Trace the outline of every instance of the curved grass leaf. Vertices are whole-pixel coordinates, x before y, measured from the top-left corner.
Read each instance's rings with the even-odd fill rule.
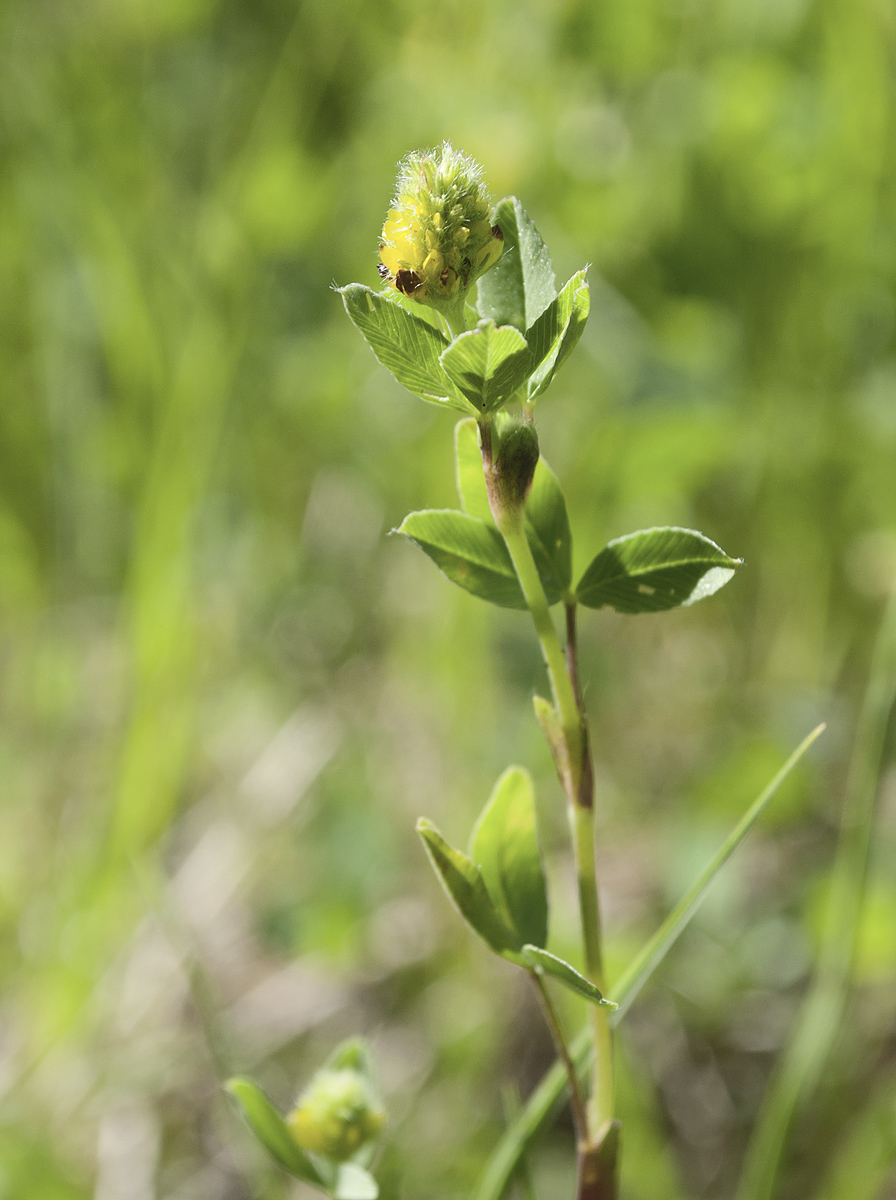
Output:
[[[313,1163],[297,1144],[285,1122],[262,1090],[246,1077],[234,1077],[226,1083],[225,1088],[236,1101],[245,1120],[257,1138],[273,1158],[286,1170],[295,1177],[325,1189],[326,1183]]]
[[[570,279],[556,298],[528,331],[527,340],[533,361],[537,365],[527,384],[527,398],[531,402],[548,387],[557,371],[575,347],[583,331],[590,309],[590,292],[584,268]]]
[[[524,609],[526,605],[510,556],[503,539],[495,527],[466,514],[452,510],[425,510],[408,515],[397,530],[417,543],[449,579],[474,595],[502,607]]]
[[[428,856],[447,894],[460,915],[474,932],[495,952],[519,963],[522,942],[508,927],[495,907],[479,869],[466,855],[450,846],[430,822],[422,818],[417,822],[417,830],[423,841]]]
[[[334,1200],[376,1200],[379,1195],[379,1188],[374,1178],[362,1167],[355,1163],[347,1162],[339,1165],[337,1172],[335,1186],[333,1193]]]
[[[523,956],[527,963],[539,974],[548,974],[559,981],[570,990],[592,1003],[613,1008],[618,1007],[615,1003],[605,999],[597,987],[564,960],[535,945],[526,944],[523,948]]]
[[[767,1200],[775,1189],[780,1163],[796,1115],[812,1095],[831,1048],[840,1031],[852,980],[853,965],[865,900],[869,867],[874,842],[876,805],[880,802],[880,777],[896,693],[896,587],[895,583],[876,638],[854,739],[817,965],[790,1035],[764,1097],[744,1161],[736,1200]]]
[[[531,358],[526,341],[520,331],[510,325],[498,326],[490,318],[479,322],[476,329],[459,334],[441,354],[439,361],[444,372],[462,395],[481,413],[492,412],[511,399],[527,380],[531,370]]]
[[[525,333],[556,297],[553,266],[549,253],[534,224],[516,197],[502,199],[494,211],[493,219],[500,227],[504,236],[504,251],[497,264],[480,279],[478,286],[478,309],[483,316],[492,318],[498,325],[512,325]]]
[[[613,540],[597,555],[585,572],[575,590],[579,602],[588,607],[599,608],[608,605],[617,611],[632,614],[663,611],[679,606],[691,604],[712,594],[729,581],[742,560],[732,558],[701,533],[676,527],[661,527],[642,531]]]
[[[543,946],[547,942],[548,904],[545,878],[537,835],[535,797],[531,776],[522,768],[510,767],[499,778],[475,826],[471,837],[470,856],[479,869],[496,909],[522,942]]]
[[[610,1017],[611,1025],[617,1025],[653,972],[683,932],[718,873],[765,810],[773,796],[824,729],[821,724],[806,737],[747,811],[696,881],[612,989],[618,1008]],[[501,1200],[511,1183],[522,1155],[530,1143],[558,1112],[565,1097],[567,1077],[563,1064],[555,1063],[536,1087],[519,1116],[508,1128],[491,1156],[475,1193],[474,1200]],[[575,1038],[570,1047],[570,1053],[579,1070],[586,1069],[591,1053],[591,1029],[585,1027]]]
[[[689,922],[718,873],[759,819],[784,781],[799,761],[826,728],[822,723],[806,737],[748,809],[713,857],[656,932],[625,971],[612,993],[617,997],[619,1008],[613,1019],[617,1021],[626,1013],[645,984]]]
[[[471,405],[453,389],[441,368],[439,357],[449,344],[441,332],[428,322],[412,314],[399,304],[361,284],[353,283],[339,289],[348,315],[361,332],[378,359],[404,387],[425,400],[467,413],[471,412]]]

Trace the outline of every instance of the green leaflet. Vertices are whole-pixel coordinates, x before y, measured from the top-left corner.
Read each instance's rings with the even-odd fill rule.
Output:
[[[510,767],[499,778],[473,830],[470,846],[470,857],[479,869],[493,903],[504,920],[522,942],[543,946],[547,942],[548,906],[545,878],[537,835],[534,787],[529,773],[518,767]]]
[[[491,413],[513,398],[529,377],[531,369],[531,356],[524,336],[511,325],[497,326],[490,318],[479,321],[476,329],[462,333],[441,353],[439,361],[445,374],[457,390],[481,413]]]
[[[555,299],[527,332],[527,340],[533,364],[538,364],[527,383],[527,398],[531,402],[548,387],[554,376],[575,347],[583,331],[590,309],[590,292],[585,270],[581,270],[570,279]]]
[[[505,608],[526,609],[526,604],[510,556],[502,537],[493,523],[456,510],[422,510],[408,515],[395,532],[403,534],[415,542],[436,564],[448,579],[477,597]],[[553,605],[563,598],[568,586],[568,576],[564,567],[565,543],[555,537],[546,547],[544,535],[527,521],[526,531],[548,602]],[[546,467],[541,473],[551,475]]]
[[[732,558],[701,533],[676,527],[664,527],[645,530],[613,540],[595,558],[585,572],[576,589],[577,600],[587,607],[598,608],[608,605],[617,611],[632,614],[661,611],[693,603],[712,594],[729,581],[742,560]]]
[[[474,932],[495,952],[519,963],[522,942],[505,923],[492,901],[480,870],[466,855],[450,846],[430,822],[421,817],[416,826],[431,862],[445,890],[458,912]]]
[[[449,579],[474,595],[502,607],[524,609],[526,605],[510,556],[503,539],[494,525],[454,510],[426,510],[409,514],[397,530],[417,543]]]
[[[550,255],[534,224],[517,198],[508,196],[497,205],[492,217],[504,233],[504,251],[499,262],[478,281],[478,307],[482,316],[491,318],[499,325],[513,325],[524,334],[556,297],[553,266]]]
[[[425,400],[469,413],[473,407],[453,387],[441,368],[439,357],[450,343],[432,324],[414,315],[404,307],[363,285],[354,283],[339,289],[347,312],[363,335],[378,359],[404,387]]]
[[[497,265],[478,282],[479,311],[500,326],[512,325],[525,335],[531,357],[526,398],[531,402],[548,387],[556,372],[574,348],[582,332],[590,307],[589,289],[584,270],[578,271],[557,295],[550,255],[531,219],[515,197],[508,197],[498,205],[494,216],[505,235],[505,251]]]
[[[523,946],[523,957],[533,970],[540,974],[549,974],[569,989],[592,1003],[616,1009],[616,1004],[605,999],[599,989],[564,960],[535,945],[527,945]]]
[[[276,1161],[293,1176],[322,1188],[326,1189],[326,1182],[311,1160],[297,1144],[285,1122],[262,1090],[250,1080],[244,1077],[234,1077],[227,1082],[226,1089],[236,1101],[244,1118],[258,1139]]]

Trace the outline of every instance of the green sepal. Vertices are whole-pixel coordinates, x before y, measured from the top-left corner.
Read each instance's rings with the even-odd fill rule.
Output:
[[[333,1051],[324,1064],[322,1070],[341,1070],[348,1069],[353,1070],[364,1076],[368,1083],[374,1083],[373,1069],[368,1046],[364,1038],[353,1036],[340,1043]]]
[[[375,1179],[366,1169],[357,1163],[352,1161],[342,1163],[338,1166],[333,1194],[334,1200],[376,1200],[379,1195],[379,1189]]]
[[[421,818],[416,825],[431,863],[453,905],[470,928],[496,953],[519,963],[521,959],[522,941],[508,926],[496,908],[479,868],[465,855],[451,846],[428,820]]]
[[[408,515],[396,531],[416,542],[450,580],[474,595],[502,607],[525,610],[526,603],[504,540],[494,525],[454,510],[422,510]]]
[[[537,946],[528,944],[523,947],[523,957],[532,970],[539,974],[547,974],[556,979],[569,989],[594,1004],[614,1009],[618,1006],[613,1002],[605,999],[599,989],[564,960]]]
[[[632,614],[663,611],[679,606],[691,604],[712,594],[730,580],[742,560],[731,558],[716,544],[699,532],[676,527],[662,527],[645,530],[613,540],[597,555],[585,572],[576,589],[577,600],[587,607],[598,608],[608,605],[617,611]]]
[[[481,314],[492,319],[499,325],[512,325],[525,334],[556,297],[555,277],[550,255],[534,224],[516,197],[502,199],[493,212],[493,221],[501,228],[504,238],[504,251],[497,264],[480,279],[478,285],[478,307]]]
[[[225,1084],[226,1091],[236,1100],[243,1117],[258,1140],[281,1167],[297,1178],[327,1190],[327,1182],[312,1161],[298,1145],[285,1122],[262,1090],[246,1077],[234,1077]]]
[[[459,334],[441,354],[439,360],[444,373],[454,386],[478,412],[485,414],[493,412],[512,399],[526,382],[531,372],[531,357],[525,337],[512,325],[497,326],[493,320],[487,318],[480,321],[475,329]]]
[[[527,383],[527,399],[531,402],[548,387],[554,376],[576,346],[583,331],[590,309],[590,291],[584,268],[570,279],[555,299],[527,332],[527,340],[533,363],[537,364]]]
[[[480,871],[491,899],[503,919],[521,942],[543,945],[547,942],[548,922],[548,905],[545,876],[538,841],[534,786],[528,772],[518,767],[510,767],[499,778],[473,830],[470,845],[470,857]]]
[[[467,413],[476,410],[452,385],[442,369],[438,358],[450,344],[443,334],[430,323],[414,315],[401,305],[361,284],[353,283],[339,289],[348,315],[360,331],[382,365],[386,367],[405,388],[427,401]]]

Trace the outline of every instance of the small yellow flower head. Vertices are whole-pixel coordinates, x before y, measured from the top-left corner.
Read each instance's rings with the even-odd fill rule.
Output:
[[[313,1079],[286,1120],[299,1146],[306,1151],[323,1155],[340,1162],[350,1158],[359,1148],[378,1134],[385,1121],[385,1114],[378,1104],[365,1077],[353,1068],[321,1070]]]
[[[500,259],[503,247],[503,233],[489,221],[491,208],[479,165],[446,142],[436,149],[413,152],[400,165],[395,199],[386,219],[381,238],[379,272],[391,286],[417,301],[438,308],[451,308],[460,303],[473,282]]]

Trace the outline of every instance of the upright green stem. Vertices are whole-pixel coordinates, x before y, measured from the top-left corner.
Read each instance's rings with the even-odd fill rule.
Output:
[[[555,707],[565,743],[568,771],[560,771],[568,797],[577,881],[586,974],[597,987],[604,990],[600,915],[594,851],[593,768],[577,675],[574,603],[567,605],[567,649],[564,653],[525,531],[524,506],[510,508],[502,503],[500,481],[496,479],[489,421],[480,422],[482,459],[492,512],[509,551],[525,599],[533,619],[548,672]],[[596,1005],[591,1011],[594,1052],[593,1082],[587,1117],[587,1144],[579,1147],[579,1200],[613,1200],[616,1193],[615,1144],[618,1130],[613,1120],[614,1096],[612,1038],[607,1009]]]
[[[583,740],[581,778],[577,802],[572,809],[573,827],[580,909],[582,921],[587,974],[601,991],[605,992],[599,898],[596,877],[593,796],[593,764],[578,673],[576,610],[575,600],[565,604],[567,640],[565,662],[578,709]],[[614,1106],[614,1087],[612,1038],[608,1012],[598,1007],[593,1009],[591,1015],[594,1039],[593,1085],[589,1116],[592,1129],[595,1133],[612,1119]]]
[[[594,853],[594,810],[577,805],[570,807],[578,890],[587,976],[603,993],[605,989],[602,955],[600,916]],[[607,1122],[612,1120],[614,1107],[614,1081],[612,1036],[609,1021],[610,1010],[601,1006],[592,1006],[590,1012],[594,1043],[594,1057],[592,1071],[592,1091],[589,1104],[589,1125],[592,1138],[596,1138]]]
[[[538,635],[549,676],[554,701],[560,720],[569,755],[574,794],[570,799],[574,802],[579,802],[582,777],[584,742],[581,717],[560,641],[550,613],[543,587],[526,537],[523,519],[520,513],[512,522],[506,520],[500,528],[509,551]]]
[[[541,976],[533,972],[531,976],[545,1019],[550,1031],[559,1057],[566,1071],[570,1089],[570,1100],[576,1132],[577,1142],[580,1145],[588,1141],[588,1114],[579,1084],[576,1068],[573,1062],[554,1007],[547,989]]]
[[[526,537],[524,508],[509,510],[502,506],[497,496],[492,448],[492,426],[484,419],[479,425],[483,465],[491,509],[499,530],[503,536],[515,568],[522,591],[536,628],[551,684],[554,702],[558,712],[569,753],[573,778],[577,784],[580,776],[583,744],[581,715],[561,644],[549,610],[546,596]]]

